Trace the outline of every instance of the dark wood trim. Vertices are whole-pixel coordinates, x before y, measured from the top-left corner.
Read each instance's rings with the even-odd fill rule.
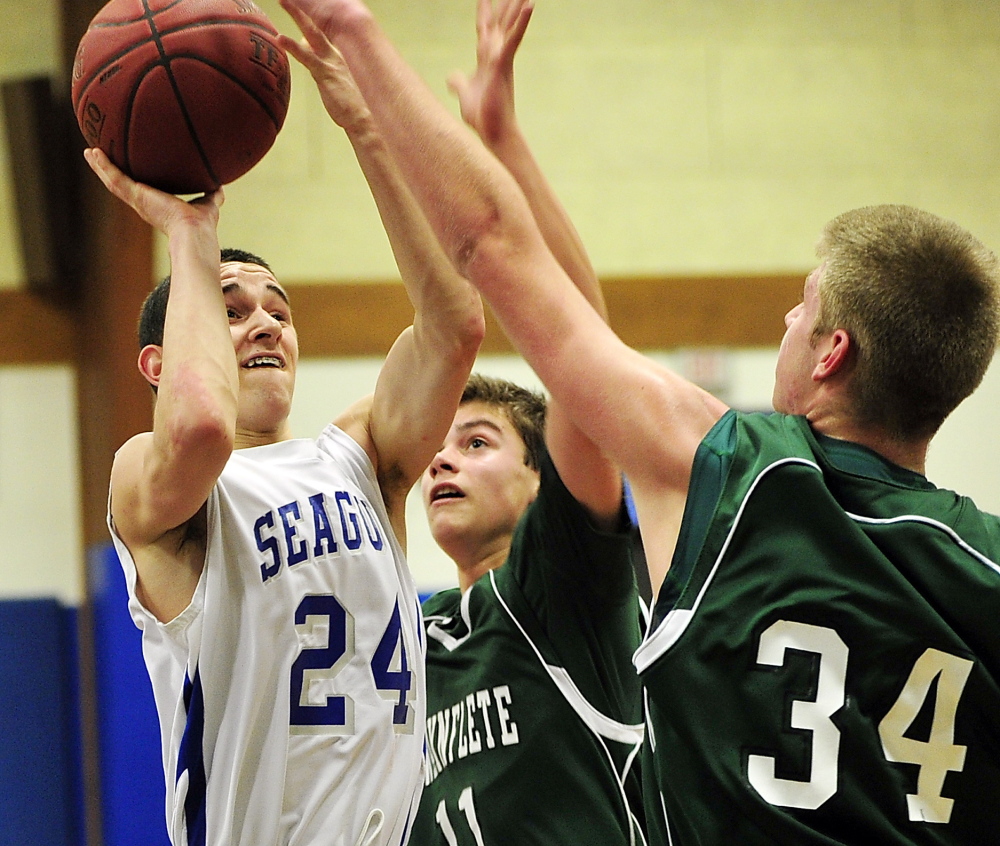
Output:
[[[135,365],[135,323],[139,308],[150,286],[154,271],[153,230],[107,191],[85,164],[80,153],[84,145],[82,134],[74,129],[68,165],[72,179],[74,248],[66,279],[75,336],[72,350],[77,380],[81,481],[80,499],[85,557],[107,546],[108,536],[105,520],[110,473],[114,452],[128,436],[151,428],[152,416],[148,389],[137,376]],[[85,596],[80,609],[80,687],[85,841],[96,845],[102,842],[103,817],[101,796],[96,635],[94,625],[96,604],[100,599],[101,584],[87,576]],[[74,54],[79,41],[93,16],[103,7],[105,0],[59,0],[62,58],[57,87],[68,99]]]
[[[603,284],[612,326],[627,344],[638,349],[663,349],[698,346],[760,347],[778,345],[783,334],[783,315],[800,300],[804,274],[794,275],[621,278],[606,279]],[[392,282],[369,283],[289,284],[303,358],[385,355],[400,331],[412,321],[412,309],[400,284]],[[19,332],[0,336],[0,364],[25,364],[73,360],[71,318],[30,295],[19,291],[0,291],[0,308]],[[508,352],[512,349],[491,315],[484,352]],[[134,321],[129,317],[129,332]]]
[[[784,332],[783,316],[800,298],[805,273],[796,275],[610,278],[603,282],[612,327],[627,344],[638,349],[664,349],[693,346],[729,346],[740,347],[777,346]],[[289,285],[303,357],[331,357],[385,354],[400,331],[412,321],[412,310],[400,283]],[[486,352],[509,352],[512,348],[490,314],[487,336],[482,349]]]
[[[12,224],[17,233],[24,267],[26,289],[63,306],[73,306],[79,293],[77,282],[84,221],[79,217],[78,172],[82,137],[75,120],[67,91],[48,75],[29,78],[4,80],[0,85],[11,166],[10,170],[15,209]]]
[[[74,338],[73,319],[69,312],[54,305],[38,296],[19,290],[0,290],[0,315],[8,329],[0,334],[0,366],[58,363],[70,363],[74,361]]]
[[[806,270],[799,274],[704,276],[606,279],[602,282],[609,313],[609,322],[626,344],[637,349],[668,349],[699,346],[758,347],[778,346],[784,333],[784,315],[801,300]]]

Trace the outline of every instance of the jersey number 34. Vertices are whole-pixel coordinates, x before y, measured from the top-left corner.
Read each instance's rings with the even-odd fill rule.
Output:
[[[949,823],[954,800],[942,795],[946,773],[963,771],[966,747],[953,743],[957,706],[972,668],[972,661],[935,649],[926,649],[916,661],[898,698],[878,726],[883,753],[888,761],[918,765],[917,793],[906,796],[909,818],[914,822]],[[793,700],[790,717],[791,728],[812,732],[812,759],[810,777],[803,782],[775,776],[775,758],[765,755],[749,755],[747,773],[750,784],[769,804],[816,810],[837,791],[840,732],[831,718],[845,703],[845,682],[849,649],[835,630],[829,628],[779,619],[761,634],[757,659],[760,665],[783,666],[787,649],[808,652],[819,656],[816,700]],[[929,739],[918,740],[905,736],[931,692],[936,678],[937,684]]]

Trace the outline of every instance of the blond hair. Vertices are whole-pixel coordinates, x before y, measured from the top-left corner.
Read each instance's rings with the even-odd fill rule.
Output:
[[[852,339],[855,355],[851,384],[855,414],[862,424],[878,426],[895,438],[931,437],[951,411],[978,387],[995,353],[1000,327],[1000,300],[997,257],[971,234],[953,222],[905,205],[883,205],[856,209],[836,217],[825,227],[817,252],[825,266],[819,282],[820,308],[813,334],[819,335],[842,327]]]

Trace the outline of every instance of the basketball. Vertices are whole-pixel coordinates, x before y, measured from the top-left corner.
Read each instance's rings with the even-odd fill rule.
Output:
[[[112,0],[97,13],[78,45],[72,74],[71,100],[77,120],[89,146],[100,147],[119,168],[136,180],[174,194],[192,194],[211,191],[238,178],[251,169],[271,147],[285,119],[290,95],[290,73],[287,55],[277,42],[277,31],[263,12],[250,0]]]

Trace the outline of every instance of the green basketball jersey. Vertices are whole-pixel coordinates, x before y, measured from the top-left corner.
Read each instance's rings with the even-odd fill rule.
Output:
[[[640,686],[630,660],[641,639],[642,618],[629,551],[631,546],[624,511],[622,533],[602,533],[593,529],[583,508],[570,496],[547,456],[543,457],[540,492],[519,523],[506,564],[477,581],[463,596],[458,590],[442,591],[423,604],[427,636],[427,746],[425,787],[410,839],[411,846],[520,846],[565,844],[603,846],[645,843],[633,815],[640,803],[637,753],[643,735]]]
[[[643,773],[651,843],[774,846],[784,844],[963,844],[993,842],[1000,827],[1000,521],[980,511],[969,501],[885,460],[861,446],[815,435],[802,417],[729,412],[708,435],[696,456],[684,524],[649,635],[634,657],[647,695],[647,739]]]

